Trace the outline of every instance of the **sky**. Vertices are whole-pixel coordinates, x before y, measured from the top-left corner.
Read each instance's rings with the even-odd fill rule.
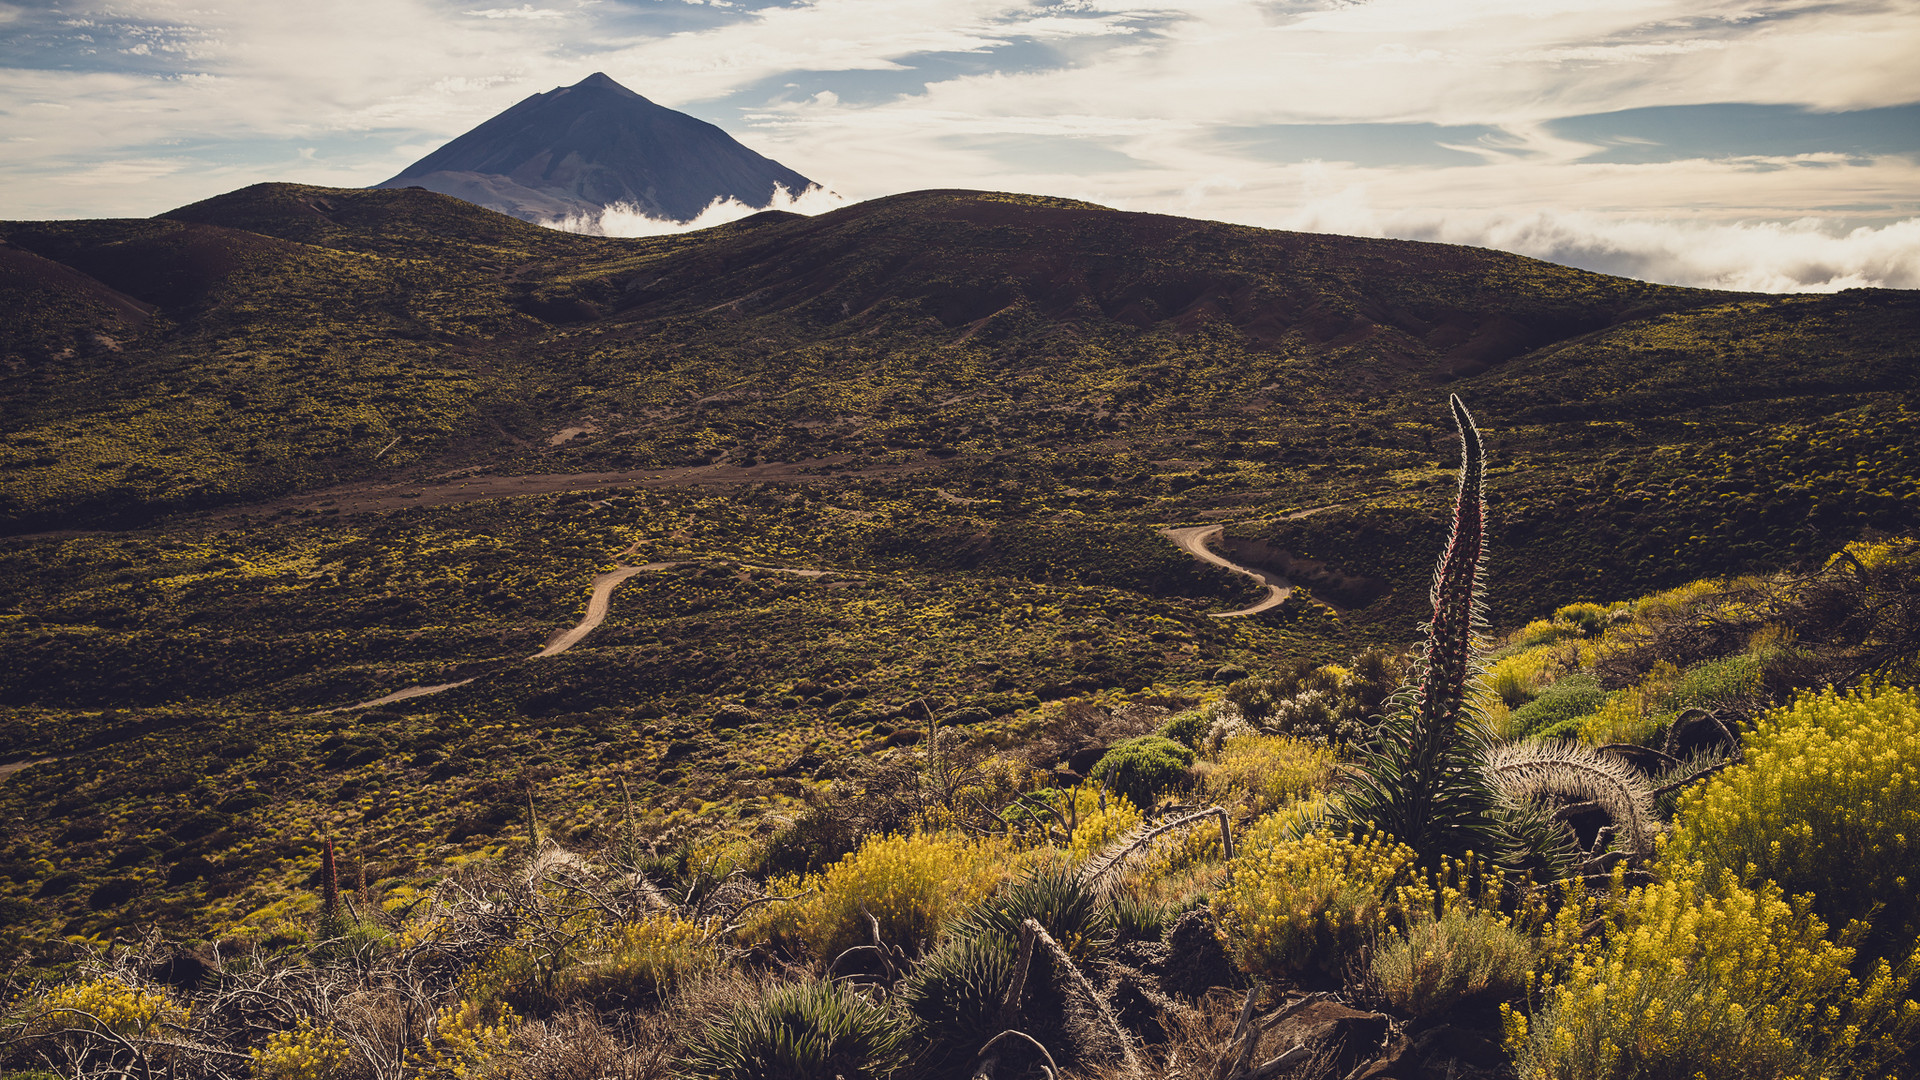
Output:
[[[801,201],[803,211],[925,187],[972,188],[1067,196],[1111,206],[1270,227],[1475,244],[1661,282],[1772,292],[1920,285],[1920,0],[1192,0],[1140,7],[1100,0],[196,0],[0,0],[0,219],[145,216],[263,180],[370,186],[519,100],[601,71],[652,100],[709,121],[834,193]]]

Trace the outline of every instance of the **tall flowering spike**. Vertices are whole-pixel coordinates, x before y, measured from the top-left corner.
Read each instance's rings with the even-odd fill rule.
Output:
[[[340,898],[336,855],[334,841],[330,835],[325,838],[322,870],[323,882],[323,916],[330,920],[336,918],[340,903]]]
[[[1415,850],[1428,866],[1470,850],[1487,851],[1497,840],[1492,794],[1482,775],[1483,728],[1468,715],[1467,689],[1474,672],[1476,633],[1482,623],[1482,566],[1484,555],[1484,451],[1476,425],[1457,395],[1448,401],[1463,444],[1461,473],[1450,538],[1437,566],[1432,591],[1433,612],[1414,684],[1395,699],[1348,784],[1343,805],[1337,814],[1355,828],[1384,831]]]
[[[1431,592],[1433,611],[1426,644],[1427,669],[1419,687],[1419,709],[1423,723],[1437,725],[1436,730],[1450,726],[1465,708],[1467,685],[1472,673],[1474,636],[1481,623],[1484,551],[1484,449],[1473,418],[1457,395],[1450,395],[1449,404],[1462,440],[1462,465],[1449,541],[1437,565]]]

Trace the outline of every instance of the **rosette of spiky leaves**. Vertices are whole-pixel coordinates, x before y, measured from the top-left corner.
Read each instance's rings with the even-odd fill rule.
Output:
[[[1062,863],[1036,866],[1013,882],[1003,893],[986,899],[954,927],[954,936],[995,936],[1010,942],[1019,940],[1022,922],[1030,917],[1040,923],[1076,962],[1082,963],[1102,957],[1115,941],[1116,930],[1111,909],[1096,885]]]
[[[1040,1041],[1063,1064],[1091,1051],[1083,1033],[1069,1022],[1067,978],[1041,949],[1031,957],[1019,1001],[1005,1002],[1018,961],[1023,920],[1033,918],[1081,965],[1104,954],[1115,940],[1113,912],[1096,887],[1067,866],[1058,864],[1036,867],[950,927],[945,941],[911,973],[900,993],[901,1006],[913,1020],[921,1046],[912,1074],[930,1080],[960,1080],[973,1074],[981,1048],[1009,1025]],[[1000,1043],[1003,1075],[1020,1075],[1038,1058],[1025,1043]]]
[[[1472,417],[1457,395],[1448,399],[1462,442],[1462,464],[1449,541],[1437,565],[1432,588],[1433,613],[1412,686],[1391,698],[1372,745],[1365,750],[1346,788],[1341,815],[1352,828],[1384,831],[1414,850],[1424,864],[1436,865],[1442,856],[1459,856],[1470,850],[1488,851],[1498,844],[1499,831],[1494,815],[1496,800],[1482,776],[1482,759],[1491,739],[1485,727],[1468,709],[1469,684],[1477,669],[1478,639],[1484,624],[1483,576],[1485,547],[1484,448]]]
[[[1484,777],[1501,802],[1500,818],[1516,855],[1523,852],[1541,859],[1539,869],[1559,876],[1576,870],[1565,855],[1571,840],[1570,832],[1550,814],[1538,814],[1539,807],[1551,800],[1592,806],[1605,814],[1612,824],[1615,848],[1638,860],[1650,856],[1661,825],[1655,813],[1653,792],[1641,773],[1624,762],[1576,742],[1538,739],[1492,748],[1484,762]]]
[[[679,1064],[679,1075],[714,1080],[758,1080],[775,1077],[797,1080],[864,1080],[892,1075],[904,1063],[905,1028],[893,1013],[835,982],[807,982],[775,987],[759,1000],[742,1003],[696,1038]]]

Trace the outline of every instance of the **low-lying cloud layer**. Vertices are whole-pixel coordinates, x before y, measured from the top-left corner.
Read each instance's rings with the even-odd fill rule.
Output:
[[[814,215],[849,205],[843,197],[818,186],[811,187],[797,196],[776,184],[771,202],[765,207],[752,207],[732,197],[716,198],[695,217],[687,221],[656,217],[629,203],[615,203],[596,215],[577,214],[546,223],[550,228],[590,235],[631,238],[678,234],[717,226],[769,211]]]
[[[1108,0],[560,0],[475,4],[442,0],[340,0],[326,5],[248,4],[209,8],[177,0],[67,0],[57,9],[0,2],[0,212],[10,217],[146,215],[255,181],[290,180],[344,186],[372,183],[524,97],[602,70],[649,98],[719,124],[748,145],[856,199],[925,187],[968,187],[1066,195],[1120,207],[1269,225],[1476,243],[1657,280],[1737,289],[1920,288],[1920,124],[1910,58],[1920,47],[1920,6],[1856,0],[1271,0],[1183,0],[1149,8]],[[574,227],[632,236],[685,229],[616,210]],[[721,205],[700,222],[751,212]]]

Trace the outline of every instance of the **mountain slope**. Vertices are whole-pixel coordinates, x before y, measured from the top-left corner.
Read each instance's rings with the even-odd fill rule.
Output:
[[[424,187],[531,221],[555,220],[578,214],[595,219],[608,206],[624,204],[654,216],[689,221],[714,200],[732,198],[754,208],[768,205],[778,187],[796,196],[814,184],[809,179],[741,145],[720,128],[652,102],[599,72],[576,84],[532,96],[458,137],[375,188]]]
[[[637,241],[587,237],[536,228],[434,193],[258,185],[143,221],[0,224],[0,238],[102,296],[156,307],[149,327],[109,354],[74,348],[74,326],[50,323],[10,346],[11,386],[58,390],[12,395],[0,458],[0,508],[11,531],[150,519],[182,509],[247,503],[345,484],[458,471],[559,476],[665,470],[706,482],[938,474],[925,482],[986,485],[994,501],[1065,500],[1079,512],[1138,521],[1264,515],[1321,502],[1377,503],[1389,516],[1416,513],[1447,438],[1431,407],[1443,384],[1473,402],[1511,463],[1553,464],[1528,476],[1545,529],[1571,530],[1579,496],[1623,507],[1646,478],[1614,491],[1548,485],[1641,442],[1707,456],[1744,452],[1765,424],[1895,433],[1914,394],[1914,293],[1763,297],[1652,285],[1467,247],[1266,231],[1033,197],[946,191],[907,193],[810,218],[771,212],[702,232]],[[1886,529],[1907,515],[1894,487],[1853,493],[1828,461],[1807,456],[1808,475],[1777,487],[1778,513],[1816,514],[1808,527],[1700,548],[1672,568],[1636,564],[1618,592],[1719,563],[1731,549],[1759,558],[1827,548],[1862,520]],[[1539,567],[1556,590],[1577,587],[1558,554]],[[1365,560],[1322,539],[1295,545],[1347,561]],[[1870,474],[1902,468],[1863,439]],[[1363,577],[1400,580],[1395,566],[1366,565]]]

